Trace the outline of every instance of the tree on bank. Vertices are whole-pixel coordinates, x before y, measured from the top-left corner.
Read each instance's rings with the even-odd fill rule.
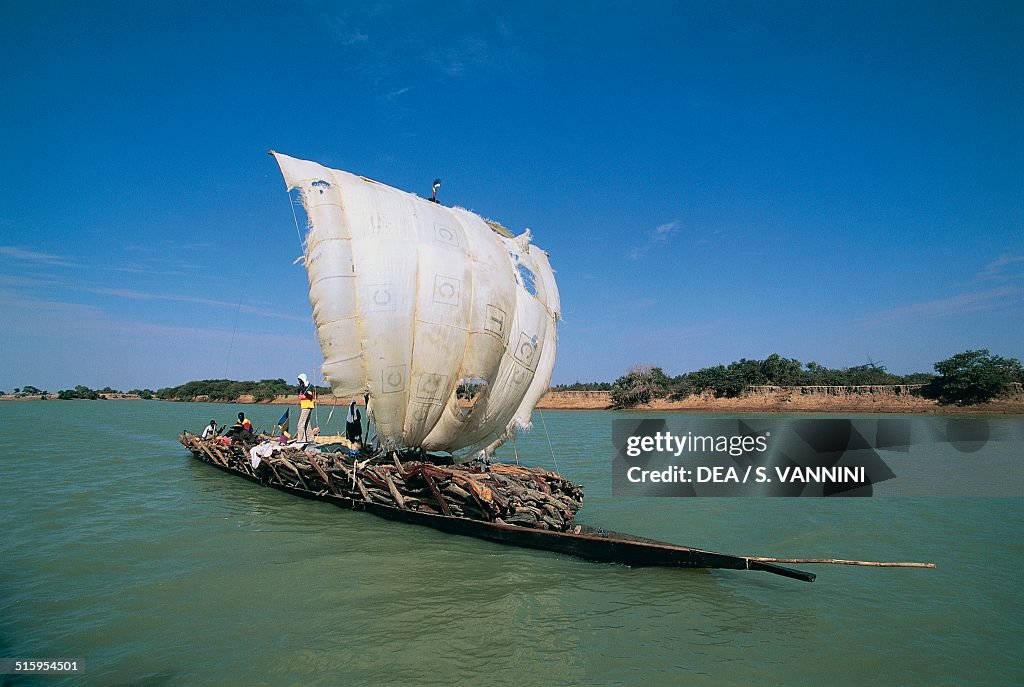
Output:
[[[1013,382],[1024,381],[1024,371],[1019,360],[993,355],[986,349],[965,351],[933,365],[939,375],[923,389],[924,395],[938,400],[940,404],[971,405],[988,401],[1007,393]]]
[[[672,380],[659,367],[641,366],[636,366],[613,383],[610,393],[614,408],[627,408],[649,402],[653,398],[666,396]]]
[[[83,385],[78,385],[71,389],[60,390],[58,393],[58,399],[65,400],[74,400],[78,399],[91,400],[96,400],[100,398],[100,393]]]
[[[762,384],[768,383],[760,372],[760,366],[750,364],[758,362],[744,359],[726,366],[720,365],[701,369],[675,378],[672,384],[672,397],[677,399],[710,391],[717,397],[732,398],[742,395],[751,383]]]

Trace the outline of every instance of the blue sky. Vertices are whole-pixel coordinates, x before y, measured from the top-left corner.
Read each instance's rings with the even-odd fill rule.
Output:
[[[554,383],[614,379],[635,363],[658,364],[671,374],[773,352],[837,367],[879,361],[895,372],[930,370],[933,362],[970,347],[1024,359],[1024,47],[1024,6],[1019,3],[447,2],[390,3],[6,3],[0,13],[3,154],[0,158],[0,386],[155,388],[206,377],[291,378],[320,364],[288,197],[269,148],[353,172],[426,196],[435,177],[446,179],[439,198],[498,220],[517,232],[529,227],[555,267],[564,306]]]

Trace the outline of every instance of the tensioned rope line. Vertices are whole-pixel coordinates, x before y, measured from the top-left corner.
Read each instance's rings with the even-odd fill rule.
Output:
[[[546,422],[544,418],[543,412],[537,411],[538,415],[540,416],[545,433],[547,441],[555,469],[555,472],[560,474],[560,472],[550,439],[550,436],[546,427]]]
[[[306,248],[302,236],[301,231],[298,226],[297,215],[295,209],[297,202],[290,192],[288,192],[289,202],[300,248],[303,254],[300,259],[305,262],[305,257]],[[310,368],[313,372],[313,383],[315,390],[317,386],[316,380],[319,374],[319,369],[315,362],[315,355],[314,362]],[[317,427],[319,427],[319,402],[314,408],[314,419]],[[313,341],[317,339],[316,322],[311,318],[311,322],[313,329]],[[301,203],[301,189],[299,192],[300,196],[298,203]],[[329,415],[328,422],[331,420]]]
[[[243,296],[243,293],[240,291],[239,303],[236,312],[232,334],[229,345],[229,349],[225,366],[224,376],[226,380],[228,377],[230,362],[233,350],[233,346],[235,339]]]
[[[304,254],[304,247],[301,232],[298,226],[297,220],[297,216],[295,211],[296,199],[292,197],[292,195],[289,191],[288,195],[296,231],[300,246],[303,250]],[[299,201],[301,204],[301,199]]]

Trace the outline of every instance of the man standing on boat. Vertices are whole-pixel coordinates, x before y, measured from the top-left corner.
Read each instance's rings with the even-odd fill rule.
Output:
[[[298,375],[299,386],[298,395],[300,407],[300,415],[298,421],[297,428],[296,441],[303,442],[308,442],[313,438],[309,430],[310,416],[312,411],[316,405],[316,391],[314,386],[308,382],[308,378],[304,372]]]
[[[354,398],[350,404],[346,418],[346,427],[345,434],[348,442],[362,444],[362,434],[361,415],[357,406],[357,402]]]

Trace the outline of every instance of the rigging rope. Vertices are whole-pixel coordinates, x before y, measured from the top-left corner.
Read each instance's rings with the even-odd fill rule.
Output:
[[[329,424],[333,415],[334,411],[337,408],[336,404],[331,406],[333,407],[332,408],[325,423],[325,427],[329,429]]]
[[[242,300],[243,296],[243,292],[240,292],[240,296],[232,333],[225,367],[224,377],[228,378],[231,357],[233,350],[233,346],[235,339]]]
[[[291,193],[288,193],[291,209],[298,239],[299,239],[300,248],[302,248],[305,254],[305,248],[300,229],[299,229],[297,221],[297,216],[295,211],[295,207],[296,203]],[[301,198],[299,202],[301,203]]]
[[[546,421],[544,420],[544,416],[541,411],[537,411],[542,421],[542,425],[544,429],[547,441],[554,465],[555,469],[555,472],[560,474],[560,472],[551,443],[550,436],[546,427]]]
[[[314,410],[313,416],[316,428],[320,428],[319,419],[319,413],[320,399],[318,386],[315,381],[312,382],[314,389],[314,398],[315,402],[313,410]],[[314,381],[317,377],[318,373],[315,366],[310,369],[314,369],[313,376]],[[315,334],[315,324],[314,326],[314,336]]]
[[[297,201],[289,191],[288,195],[295,228],[300,247],[303,253],[301,259],[305,264],[305,256],[306,249],[298,223],[295,208]],[[317,385],[315,381],[319,374],[319,369],[315,363],[315,353],[314,355],[314,363],[310,369],[314,370],[313,375],[313,384],[315,390]],[[319,427],[319,403],[314,407],[314,420],[317,427]],[[316,323],[311,316],[311,321],[313,328],[313,341],[317,339]],[[301,204],[301,191],[297,191],[298,199],[298,204]],[[319,401],[319,392],[317,391],[317,400]],[[330,415],[327,422],[330,423]]]

